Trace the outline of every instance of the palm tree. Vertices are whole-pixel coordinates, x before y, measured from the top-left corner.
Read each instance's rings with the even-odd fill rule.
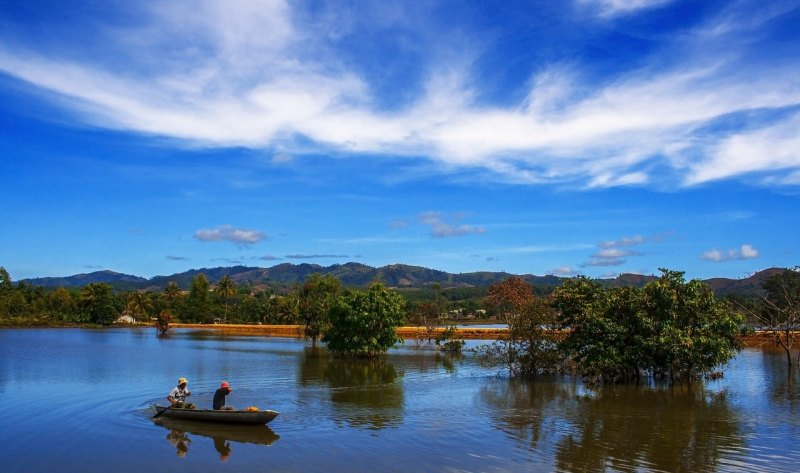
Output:
[[[229,300],[236,295],[236,287],[232,280],[230,279],[228,275],[225,275],[219,282],[217,286],[217,291],[219,295],[225,302],[225,309],[223,321],[225,323],[227,323],[227,313]]]
[[[142,292],[135,292],[130,294],[127,306],[126,308],[131,316],[135,318],[142,318],[147,316],[149,311],[154,307],[148,293]]]

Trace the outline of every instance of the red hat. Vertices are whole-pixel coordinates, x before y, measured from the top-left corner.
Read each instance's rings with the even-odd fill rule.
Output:
[[[223,381],[220,386],[222,388],[230,388],[230,386],[228,382],[227,381]]]

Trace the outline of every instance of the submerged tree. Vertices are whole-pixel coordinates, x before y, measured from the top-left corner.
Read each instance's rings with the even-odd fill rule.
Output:
[[[710,286],[698,280],[684,281],[683,273],[662,269],[662,276],[641,289],[631,287],[607,289],[583,279],[574,280],[557,289],[553,295],[554,306],[560,309],[571,330],[560,347],[587,380],[615,382],[637,379],[644,372],[659,378],[667,378],[673,381],[693,379],[710,372],[730,359],[742,347],[737,337],[741,330],[743,316],[732,309],[729,303],[716,299]]]
[[[561,357],[556,333],[553,329],[557,322],[556,313],[546,300],[538,297],[533,297],[515,308],[508,318],[508,331],[505,339],[497,340],[493,344],[481,346],[477,350],[481,364],[488,366],[502,366],[514,377],[530,377],[557,372],[561,367]]]
[[[312,347],[316,347],[316,343],[328,327],[329,323],[328,313],[335,302],[340,286],[339,280],[329,275],[323,277],[319,274],[314,274],[298,289],[299,311],[299,318],[304,327],[304,337],[312,341]]]
[[[350,290],[339,296],[329,312],[330,326],[323,336],[322,341],[326,343],[329,349],[336,354],[345,355],[374,356],[381,354],[402,340],[396,333],[396,328],[400,326],[404,319],[404,300],[400,295],[387,289],[383,284],[376,283],[366,292],[355,290]]]
[[[763,284],[766,293],[761,302],[761,310],[755,315],[768,331],[772,332],[776,343],[785,350],[787,361],[790,366],[793,364],[792,351],[797,333],[800,329],[800,266],[793,269],[786,269],[770,276]],[[798,354],[798,365],[800,365],[800,354]]]

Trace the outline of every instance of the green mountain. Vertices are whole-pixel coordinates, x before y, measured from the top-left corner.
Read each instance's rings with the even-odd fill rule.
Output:
[[[230,277],[235,283],[286,289],[302,282],[314,273],[337,277],[346,287],[364,287],[376,281],[380,281],[391,287],[406,289],[430,288],[437,283],[442,289],[456,288],[487,287],[512,275],[504,272],[489,272],[451,273],[418,266],[395,264],[377,268],[353,262],[328,266],[285,263],[267,268],[240,266],[193,269],[172,275],[158,276],[149,279],[110,271],[101,271],[64,277],[51,277],[22,280],[34,286],[76,288],[91,283],[108,283],[117,290],[160,290],[173,280],[183,289],[190,288],[193,277],[202,272],[212,285],[225,276]],[[721,296],[733,294],[748,296],[761,294],[763,280],[781,269],[769,268],[744,279],[713,278],[705,281]],[[657,277],[633,274],[622,274],[615,278],[598,280],[603,284],[612,287],[621,286],[643,286]],[[520,277],[544,293],[561,284],[564,279],[553,275],[541,276],[527,274]]]

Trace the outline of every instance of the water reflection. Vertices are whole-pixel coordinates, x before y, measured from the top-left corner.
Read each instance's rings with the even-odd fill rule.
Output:
[[[512,438],[528,446],[535,454],[549,456],[550,452],[535,452],[555,446],[555,465],[559,471],[652,471],[685,472],[714,471],[720,468],[720,458],[734,451],[741,451],[745,445],[737,412],[729,404],[725,392],[713,393],[704,390],[701,385],[656,389],[639,386],[609,388],[596,392],[585,392],[579,384],[562,381],[547,381],[525,382],[512,380],[482,387],[481,398],[489,406],[492,422]]]
[[[763,367],[763,372],[771,374],[765,378],[769,386],[770,394],[770,401],[776,408],[787,409],[794,413],[800,404],[800,371],[796,365],[791,366],[787,363],[784,350],[776,346],[764,346],[762,350],[770,353],[774,356],[766,356],[761,358]],[[795,358],[797,354],[792,354]]]
[[[744,446],[738,413],[729,406],[725,392],[711,393],[703,390],[701,385],[656,389],[633,386],[604,390],[594,397],[585,396],[579,399],[576,408],[564,413],[572,424],[574,430],[560,440],[557,446],[556,463],[560,469],[571,471],[601,470],[608,467],[619,470],[634,471],[642,468],[653,471],[684,472],[717,471],[723,454],[739,450]]]
[[[269,446],[281,438],[265,425],[232,425],[185,421],[169,418],[159,418],[153,420],[156,424],[168,430],[166,440],[175,447],[177,455],[181,457],[186,456],[194,440],[187,434],[211,438],[215,449],[219,455],[221,461],[226,461],[232,453],[231,443],[249,443]]]
[[[336,422],[343,421],[354,427],[375,430],[398,426],[402,421],[402,414],[404,399],[402,383],[403,372],[396,369],[394,365],[385,358],[367,359],[339,358],[331,357],[323,350],[308,349],[302,359],[298,377],[302,386],[318,384],[329,388]]]
[[[574,401],[576,394],[576,384],[554,380],[542,380],[535,382],[511,379],[507,381],[502,380],[482,387],[480,393],[481,399],[490,406],[491,420],[494,425],[512,438],[528,446],[535,450],[543,440],[554,440],[559,430],[559,422],[570,401]]]

